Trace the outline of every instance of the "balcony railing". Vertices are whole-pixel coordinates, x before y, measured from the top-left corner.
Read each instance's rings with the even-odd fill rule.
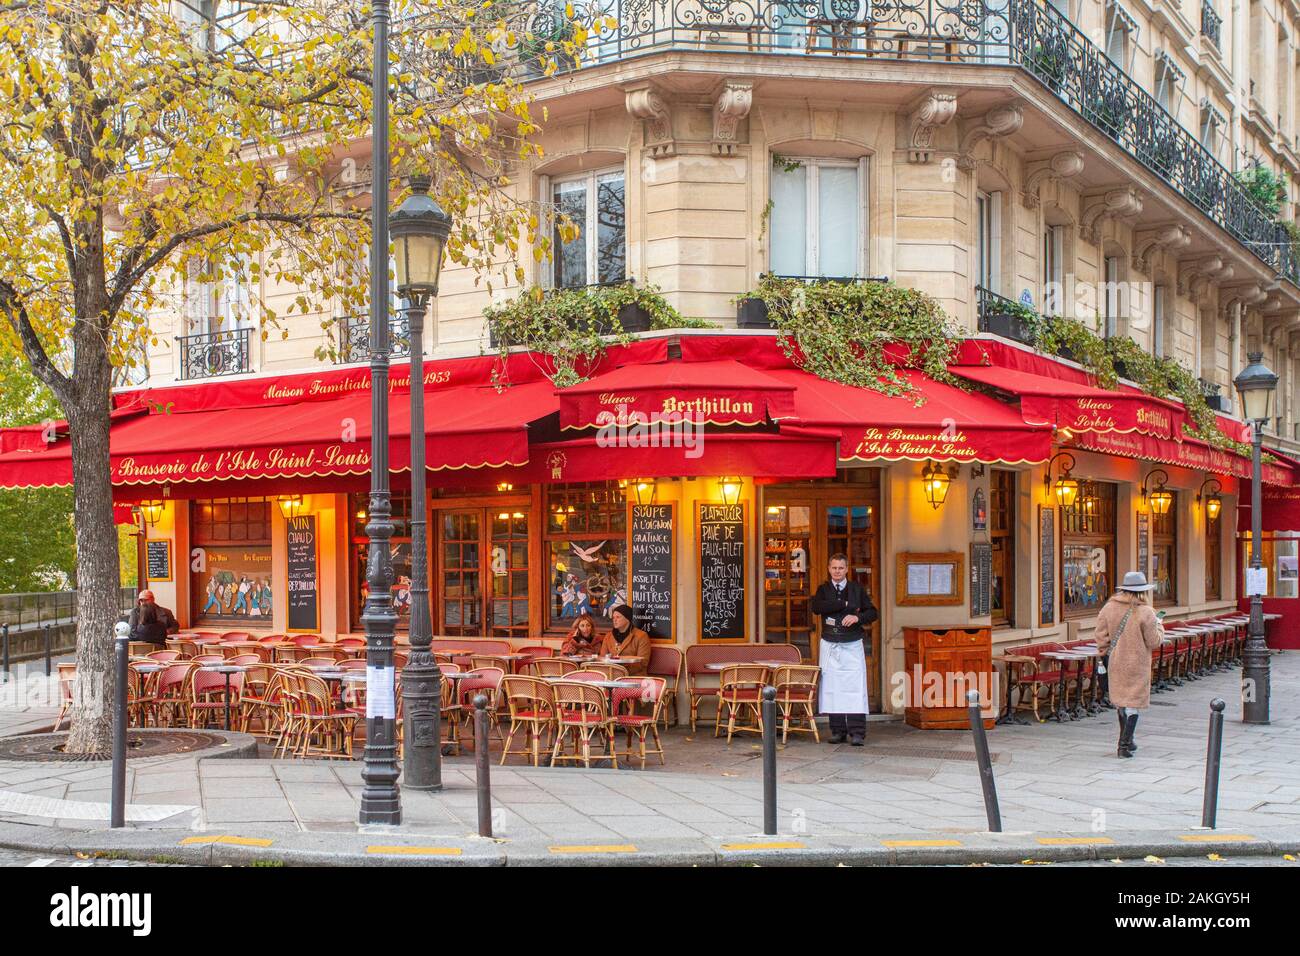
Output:
[[[186,380],[216,377],[250,372],[250,352],[252,329],[242,328],[179,337],[181,359],[180,378]]]
[[[1213,410],[1225,413],[1232,413],[1232,403],[1231,396],[1222,394],[1222,386],[1218,383],[1201,378],[1198,381],[1201,392],[1208,406]]]
[[[1220,40],[1222,19],[1209,0],[1202,0],[1201,13],[1201,33],[1213,44],[1216,49],[1220,49]]]
[[[365,361],[370,357],[370,315],[350,315],[338,318],[339,339],[338,362],[344,364]],[[390,316],[389,333],[391,357],[403,357],[409,355],[409,318],[404,310]]]
[[[600,30],[588,40],[587,64],[624,59],[666,48],[809,56],[832,56],[1019,67],[1036,77],[1061,101],[1103,132],[1262,260],[1294,283],[1300,280],[1289,237],[1205,147],[1058,10],[1032,0],[658,0],[600,0],[599,9],[617,20],[616,28]]]

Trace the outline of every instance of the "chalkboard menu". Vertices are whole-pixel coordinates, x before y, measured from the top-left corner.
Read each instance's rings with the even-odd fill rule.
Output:
[[[1149,575],[1149,558],[1150,548],[1149,525],[1149,515],[1145,513],[1137,513],[1137,534],[1138,568],[1144,575]]]
[[[146,542],[147,581],[158,581],[166,582],[173,580],[172,565],[172,542],[168,540],[152,540]]]
[[[700,572],[700,636],[703,641],[743,640],[745,636],[745,574],[744,529],[745,505],[698,504],[698,565]]]
[[[1055,581],[1056,559],[1055,524],[1055,512],[1053,508],[1040,505],[1039,510],[1040,579],[1039,610],[1039,626],[1052,625],[1055,621]]]
[[[987,542],[975,542],[970,545],[970,617],[988,616],[991,612],[992,564],[992,544]]]
[[[319,602],[317,568],[317,546],[316,519],[314,515],[306,515],[287,519],[287,626],[287,631],[314,632],[319,630]]]
[[[673,640],[674,542],[674,504],[654,504],[650,505],[632,505],[630,556],[630,602],[634,612],[634,625],[644,630],[653,640],[668,641]]]

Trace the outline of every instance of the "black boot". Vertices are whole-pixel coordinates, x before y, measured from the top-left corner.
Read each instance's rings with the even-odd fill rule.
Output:
[[[1132,756],[1126,752],[1126,739],[1127,723],[1126,716],[1127,712],[1126,708],[1117,708],[1117,713],[1119,728],[1119,734],[1117,748],[1117,756],[1121,757]]]
[[[1133,741],[1134,732],[1138,719],[1138,714],[1129,712],[1126,716],[1124,728],[1121,735],[1117,751],[1117,755],[1122,758],[1130,758],[1134,756]]]

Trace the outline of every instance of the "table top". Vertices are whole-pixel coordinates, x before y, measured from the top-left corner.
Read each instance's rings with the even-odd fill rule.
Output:
[[[1088,653],[1080,652],[1073,650],[1067,651],[1044,651],[1039,655],[1043,657],[1062,660],[1082,660],[1094,655]]]
[[[166,669],[170,665],[155,663],[144,664],[138,663],[132,665],[135,670],[140,673],[155,673]]]
[[[640,683],[636,681],[620,680],[585,680],[573,681],[566,677],[549,677],[542,679],[548,683],[553,683],[561,681],[575,683],[582,683],[597,687],[612,689],[624,688],[629,689],[640,687]]]
[[[200,669],[206,671],[227,674],[242,672],[248,669],[248,665],[240,665],[218,664],[208,664],[200,665]]]

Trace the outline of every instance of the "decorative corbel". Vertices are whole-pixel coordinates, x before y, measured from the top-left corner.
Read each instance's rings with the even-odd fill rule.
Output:
[[[1132,266],[1135,271],[1144,274],[1150,274],[1151,259],[1157,251],[1175,253],[1187,247],[1191,241],[1191,231],[1178,223],[1149,230],[1138,230],[1134,236],[1134,250],[1132,258]]]
[[[1046,183],[1072,178],[1082,171],[1084,164],[1083,154],[1073,150],[1066,150],[1053,155],[1048,163],[1026,175],[1021,194],[1022,204],[1027,208],[1033,209],[1039,206],[1041,186]]]
[[[658,88],[649,82],[632,85],[624,88],[626,109],[631,116],[643,122],[644,126],[646,147],[654,158],[675,155],[675,142],[673,137],[672,120],[668,103]]]
[[[909,115],[908,152],[908,161],[915,164],[929,164],[932,155],[934,134],[937,129],[950,123],[956,114],[957,98],[954,92],[943,90],[929,90]]]
[[[1132,187],[1122,187],[1108,191],[1084,207],[1081,217],[1081,234],[1086,240],[1095,245],[1099,242],[1102,222],[1139,215],[1143,208],[1143,201],[1140,193]]]
[[[976,146],[984,140],[991,140],[1011,135],[1018,131],[1023,125],[1023,108],[1019,100],[994,108],[984,115],[981,121],[967,131],[961,140],[957,162],[958,167],[967,170],[974,169],[976,163],[973,153]]]
[[[737,143],[737,132],[740,121],[749,114],[752,104],[753,84],[746,81],[727,79],[713,104],[713,152],[718,155],[733,156]]]
[[[1190,294],[1194,286],[1198,286],[1203,282],[1220,273],[1224,267],[1223,259],[1219,255],[1180,264],[1176,288],[1177,294],[1184,296]]]

